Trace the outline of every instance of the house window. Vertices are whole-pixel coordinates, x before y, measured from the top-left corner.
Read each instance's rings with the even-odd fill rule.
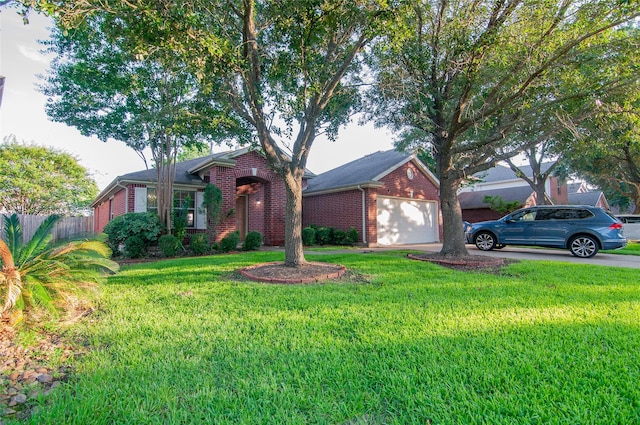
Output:
[[[187,228],[193,228],[195,225],[195,207],[196,191],[174,191],[174,208],[186,209]]]
[[[175,190],[174,193],[174,208],[186,208],[187,228],[195,228],[195,223],[196,211],[195,207],[196,201],[196,191]],[[155,188],[147,188],[147,211],[152,212],[158,212],[158,202],[156,190]]]
[[[409,180],[413,180],[414,176],[414,172],[413,169],[409,168],[407,168],[406,172]]]

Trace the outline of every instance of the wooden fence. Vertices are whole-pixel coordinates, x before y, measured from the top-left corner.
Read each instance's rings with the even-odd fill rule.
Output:
[[[64,217],[57,222],[52,232],[53,242],[57,241],[93,234],[93,216],[87,217]],[[23,238],[23,242],[29,241],[32,237],[40,225],[48,216],[40,215],[30,215],[18,214],[22,228]],[[4,236],[4,216],[0,220],[0,235]]]

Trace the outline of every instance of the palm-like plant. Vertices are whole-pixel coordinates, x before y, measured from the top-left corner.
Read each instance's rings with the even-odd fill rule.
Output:
[[[22,243],[22,229],[18,216],[15,214],[9,217],[4,217],[5,230],[4,241],[0,239],[0,258],[2,262],[2,270],[0,274],[0,289],[3,293],[4,303],[1,313],[4,320],[8,319],[14,323],[21,318],[20,312],[26,313],[43,309],[52,312],[72,307],[82,294],[95,288],[107,274],[114,273],[118,270],[118,264],[109,259],[111,251],[105,243],[99,240],[74,240],[56,244],[51,243],[53,228],[60,217],[51,215],[40,225],[30,241]],[[13,311],[13,318],[8,318]]]

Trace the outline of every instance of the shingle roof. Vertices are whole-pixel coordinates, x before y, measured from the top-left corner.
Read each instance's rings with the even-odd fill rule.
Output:
[[[314,178],[309,180],[306,188],[303,193],[323,191],[365,184],[370,184],[378,180],[389,172],[412,159],[412,155],[392,150],[387,151],[379,151],[350,162],[321,174]]]
[[[503,198],[505,202],[519,201],[523,205],[533,192],[530,186],[521,186],[517,187],[497,189],[472,192],[464,192],[459,194],[459,201],[462,209],[470,209],[489,208],[489,204],[484,202],[483,200],[485,196],[499,196]]]
[[[510,167],[502,165],[498,165],[484,172],[477,173],[475,176],[481,179],[485,183],[513,180],[519,179]],[[524,165],[519,167],[522,172],[528,177],[532,178],[533,174],[532,167],[528,165]],[[546,162],[541,164],[541,171],[544,172],[548,170],[552,166],[553,162]]]
[[[568,193],[568,203],[572,205],[585,205],[596,206],[600,198],[604,193],[600,191],[593,191],[595,192],[573,193]]]
[[[196,175],[190,174],[188,171],[199,164],[217,158],[223,158],[230,152],[225,152],[221,153],[218,153],[199,158],[176,163],[176,176],[173,184],[186,184],[203,181]],[[156,169],[149,169],[128,173],[120,176],[119,179],[127,181],[132,181],[155,182],[157,179]]]

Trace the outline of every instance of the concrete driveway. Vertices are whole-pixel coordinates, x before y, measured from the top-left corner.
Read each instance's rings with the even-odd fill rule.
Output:
[[[501,250],[485,251],[480,251],[473,245],[466,245],[468,251],[470,255],[485,255],[491,257],[531,260],[557,261],[581,264],[588,264],[632,268],[640,268],[640,256],[621,255],[600,253],[589,259],[583,259],[575,257],[567,250],[561,250],[537,248],[528,248],[508,246]],[[441,244],[424,244],[422,245],[405,245],[401,247],[395,247],[395,249],[402,248],[438,252],[442,246]]]

